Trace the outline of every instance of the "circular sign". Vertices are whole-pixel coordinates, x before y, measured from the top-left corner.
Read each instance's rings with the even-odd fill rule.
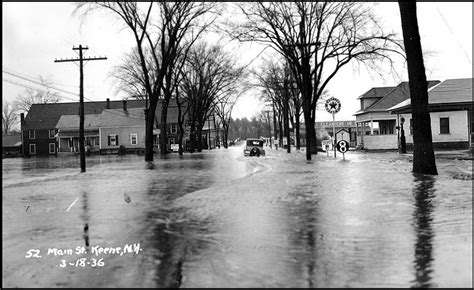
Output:
[[[337,144],[337,150],[342,153],[344,153],[348,151],[349,147],[349,146],[348,142],[344,140],[340,140]]]
[[[325,107],[326,111],[332,114],[334,114],[340,111],[341,107],[341,103],[340,102],[337,98],[332,97],[328,99],[327,98],[325,105]]]

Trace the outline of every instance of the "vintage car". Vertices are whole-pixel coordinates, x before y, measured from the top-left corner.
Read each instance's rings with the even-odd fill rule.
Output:
[[[247,156],[263,156],[265,155],[265,151],[263,148],[263,140],[255,138],[250,138],[246,139],[246,142],[244,150],[244,155]]]

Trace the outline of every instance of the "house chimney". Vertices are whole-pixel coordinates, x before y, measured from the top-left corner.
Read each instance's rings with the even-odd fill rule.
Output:
[[[123,110],[126,111],[127,111],[126,100],[123,100]]]
[[[20,115],[21,125],[25,124],[24,123],[24,113],[21,113]]]
[[[106,100],[106,109],[110,109],[110,100],[108,97]]]

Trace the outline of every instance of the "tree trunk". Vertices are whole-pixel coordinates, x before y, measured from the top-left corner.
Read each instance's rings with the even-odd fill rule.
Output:
[[[168,153],[167,146],[167,132],[166,128],[167,122],[167,105],[163,103],[162,106],[161,111],[162,109],[161,116],[161,120],[160,145],[160,150],[161,154],[166,154]]]
[[[273,106],[273,115],[274,131],[274,136],[275,142],[278,137],[277,121],[276,116],[276,112],[274,104]],[[275,143],[274,145],[276,145]]]
[[[419,32],[416,11],[416,2],[399,2],[404,42],[407,60],[410,94],[411,103],[414,153],[413,158],[413,173],[437,175],[437,171],[432,140],[431,125],[430,116],[428,106],[428,91]]]
[[[178,153],[181,157],[183,154],[183,148],[184,130],[183,121],[181,118],[181,110],[179,106],[178,108],[178,121],[179,131],[178,144],[179,146]]]
[[[296,117],[295,115],[295,127],[296,149],[299,150],[300,150],[300,122],[299,117]]]
[[[181,157],[183,154],[183,138],[184,133],[180,125],[180,131],[181,131],[179,135],[179,150],[178,152]]]
[[[227,149],[228,147],[228,136],[229,126],[225,126],[224,124],[223,128],[224,126],[223,130],[224,128],[224,137],[223,135],[224,139],[223,141],[224,145],[224,148]]]
[[[305,119],[304,117],[306,132],[305,140],[306,142],[306,158],[307,160],[311,160],[311,136],[312,132],[310,129],[312,125],[311,124],[311,118],[308,116],[306,115],[309,115],[309,111],[308,113],[304,112]]]
[[[312,140],[311,136],[313,132],[310,127],[314,127],[314,123],[311,122],[311,118],[310,101],[303,96],[303,113],[305,125],[305,131],[306,131],[305,135],[306,149],[306,160],[311,160],[311,144]]]
[[[311,114],[310,121],[311,125],[310,129],[311,133],[310,137],[311,143],[310,145],[311,149],[311,154],[316,154],[318,153],[317,146],[317,138],[315,126],[315,115],[313,114]]]
[[[283,144],[283,137],[284,133],[283,129],[282,118],[281,113],[278,117],[279,137],[279,147],[282,148]]]
[[[197,146],[197,150],[198,152],[202,152],[203,147],[202,140],[202,129],[203,125],[199,125],[199,127],[197,129],[197,141],[198,139]]]
[[[146,116],[146,120],[145,124],[146,126],[145,131],[146,129],[145,136],[145,161],[153,161],[154,150],[154,146],[153,133],[155,116],[154,112],[156,111],[157,103],[156,101],[150,100],[150,106],[147,110]]]

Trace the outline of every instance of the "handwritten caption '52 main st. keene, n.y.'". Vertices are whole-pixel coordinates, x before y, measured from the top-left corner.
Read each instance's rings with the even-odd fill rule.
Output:
[[[88,247],[78,246],[74,249],[70,248],[63,249],[57,248],[48,248],[45,256],[53,256],[70,257],[67,259],[61,259],[60,262],[59,267],[63,268],[70,267],[84,267],[88,266],[93,267],[101,267],[105,266],[104,258],[98,256],[111,255],[115,255],[122,256],[128,254],[138,254],[143,250],[140,245],[140,243],[136,243],[132,244],[126,244],[122,247],[101,247],[100,245]],[[40,249],[31,249],[26,252],[25,257],[27,259],[39,259],[43,258]],[[78,257],[70,259],[73,256],[82,256],[88,254],[92,254],[87,257]]]

